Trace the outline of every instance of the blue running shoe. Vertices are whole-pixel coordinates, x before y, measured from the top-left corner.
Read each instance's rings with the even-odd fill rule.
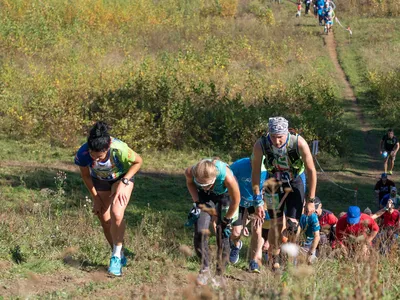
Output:
[[[255,273],[260,273],[260,269],[258,264],[255,260],[251,260],[249,266],[249,268],[250,272]]]
[[[234,246],[234,244],[231,245],[230,258],[229,256],[230,263],[235,264],[238,262],[239,258],[239,254],[242,247],[242,241],[239,241],[239,245],[238,247]]]
[[[126,267],[127,265],[127,260],[126,256],[122,253],[121,254],[121,263],[122,267]]]
[[[115,256],[112,256],[110,260],[110,265],[108,269],[108,273],[115,276],[121,276],[122,274],[122,270],[121,259]]]

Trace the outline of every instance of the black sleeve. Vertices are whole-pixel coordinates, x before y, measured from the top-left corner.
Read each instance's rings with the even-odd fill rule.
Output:
[[[382,141],[385,142],[387,137],[387,135],[385,135],[382,137]]]

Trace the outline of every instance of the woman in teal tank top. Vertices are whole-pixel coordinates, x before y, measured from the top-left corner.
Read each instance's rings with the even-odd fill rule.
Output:
[[[239,186],[232,172],[227,164],[217,159],[203,159],[195,165],[186,169],[185,174],[188,189],[194,203],[194,208],[191,212],[190,216],[195,216],[196,220],[194,224],[195,229],[194,236],[194,245],[196,253],[201,259],[202,263],[197,281],[200,285],[205,285],[210,278],[208,246],[208,234],[211,221],[214,216],[217,218],[217,226],[216,230],[217,242],[217,254],[218,260],[216,274],[221,276],[229,259],[230,245],[229,241],[231,224],[237,216],[240,198]]]

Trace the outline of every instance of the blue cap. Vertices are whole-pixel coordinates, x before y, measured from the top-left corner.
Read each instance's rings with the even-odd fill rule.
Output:
[[[387,173],[382,173],[381,176],[381,178],[387,178]]]
[[[357,206],[351,206],[348,208],[347,217],[347,222],[352,225],[355,224],[359,223],[361,215],[361,211],[359,207]]]

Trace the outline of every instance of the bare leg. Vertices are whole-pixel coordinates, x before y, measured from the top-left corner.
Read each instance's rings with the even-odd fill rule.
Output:
[[[123,219],[125,210],[126,209],[126,205],[121,205],[117,198],[115,202],[111,207],[111,234],[113,242],[113,244],[117,246],[121,246],[123,242],[125,229],[125,223]],[[128,190],[128,205],[130,197],[134,187],[134,183],[131,183],[130,185],[126,187]],[[114,191],[119,183],[119,181],[115,183],[114,183],[112,187],[112,191]],[[115,199],[111,199],[112,202]]]
[[[111,247],[112,249],[113,245],[113,241],[111,233],[111,215],[110,211],[111,205],[111,198],[110,200],[111,191],[98,191],[98,194],[102,202],[102,214],[97,216],[99,219],[103,229],[104,234],[107,240]]]
[[[384,163],[384,173],[388,173],[387,172],[388,158],[389,157],[385,158]]]
[[[262,233],[262,224],[258,224],[257,219],[253,219],[251,229],[252,229],[251,244],[251,259],[256,261],[261,264],[262,256],[262,247],[264,243],[264,242],[261,235]]]

